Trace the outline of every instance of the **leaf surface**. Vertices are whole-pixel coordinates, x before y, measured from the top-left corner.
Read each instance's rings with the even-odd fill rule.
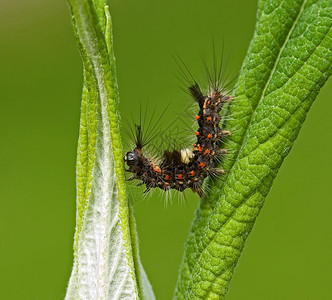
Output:
[[[76,229],[74,243],[74,264],[67,292],[66,299],[141,299],[148,295],[149,299],[154,299],[152,290],[139,259],[135,223],[126,194],[121,140],[120,135],[118,110],[119,94],[116,78],[115,61],[113,49],[111,16],[104,0],[69,0],[73,23],[84,66],[84,82],[81,112],[80,131],[77,158],[77,200]]]

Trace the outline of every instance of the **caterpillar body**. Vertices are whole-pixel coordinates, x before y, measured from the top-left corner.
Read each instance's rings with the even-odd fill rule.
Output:
[[[225,103],[233,99],[231,95],[223,94],[218,84],[212,85],[208,93],[204,95],[196,80],[188,88],[189,93],[199,106],[199,113],[195,116],[199,127],[195,134],[198,140],[193,146],[193,150],[187,149],[170,151],[166,150],[163,155],[160,163],[157,163],[144,155],[143,150],[144,143],[142,141],[142,129],[140,125],[136,125],[136,142],[135,149],[129,152],[124,156],[124,160],[129,168],[126,171],[134,174],[128,180],[138,179],[142,182],[138,185],[146,184],[146,192],[153,188],[159,188],[166,191],[172,189],[177,190],[181,192],[188,188],[202,197],[204,196],[202,185],[205,178],[210,175],[223,174],[226,172],[216,167],[216,161],[221,154],[226,154],[228,150],[219,148],[220,141],[223,137],[231,135],[231,132],[219,127],[221,117],[219,113]]]

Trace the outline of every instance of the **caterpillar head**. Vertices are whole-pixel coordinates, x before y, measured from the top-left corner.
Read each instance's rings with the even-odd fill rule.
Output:
[[[134,166],[138,161],[138,153],[134,150],[135,151],[126,152],[128,153],[124,156],[124,160],[128,166]]]
[[[142,151],[142,149],[136,148],[133,151],[127,152],[125,156],[124,155],[124,160],[125,162],[129,167],[128,171],[135,173],[140,172],[144,166],[144,162],[145,160]]]

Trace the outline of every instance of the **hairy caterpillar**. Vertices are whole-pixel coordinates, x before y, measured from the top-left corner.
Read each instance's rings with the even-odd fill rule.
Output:
[[[204,179],[209,175],[224,174],[225,171],[216,167],[216,161],[221,154],[226,154],[228,150],[219,148],[220,141],[223,137],[231,135],[231,132],[219,127],[221,117],[219,113],[225,103],[233,99],[233,97],[224,92],[220,85],[220,73],[212,79],[207,69],[209,81],[210,82],[208,91],[204,94],[199,85],[182,62],[192,79],[184,76],[185,80],[189,83],[188,92],[193,99],[199,104],[199,111],[196,117],[199,127],[195,134],[197,138],[197,142],[193,145],[193,150],[188,149],[165,151],[159,164],[147,156],[143,152],[143,148],[146,144],[143,140],[141,124],[135,126],[135,149],[125,154],[124,160],[129,168],[126,171],[134,174],[128,180],[139,179],[141,183],[146,185],[146,192],[153,188],[159,188],[166,191],[172,189],[177,190],[181,192],[188,188],[197,193],[201,197],[205,196],[202,187]]]

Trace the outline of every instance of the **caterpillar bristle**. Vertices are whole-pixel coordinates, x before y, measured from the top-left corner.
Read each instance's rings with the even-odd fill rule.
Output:
[[[135,174],[133,175],[129,178],[126,179],[126,181],[130,181],[136,179],[137,178]],[[128,171],[127,169],[126,171]]]
[[[190,95],[199,103],[201,103],[203,101],[204,97],[202,92],[197,82],[196,81],[193,85],[189,86],[188,90],[189,90]]]

